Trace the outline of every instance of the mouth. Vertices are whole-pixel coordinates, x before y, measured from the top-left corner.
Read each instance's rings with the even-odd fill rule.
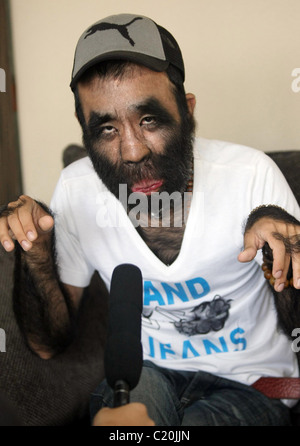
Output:
[[[149,195],[154,192],[158,192],[163,183],[163,180],[155,180],[152,179],[148,180],[143,180],[140,182],[135,184],[131,187],[132,192],[144,193],[145,195]]]

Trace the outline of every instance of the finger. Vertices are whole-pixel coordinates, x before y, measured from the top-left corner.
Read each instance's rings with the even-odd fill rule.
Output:
[[[46,215],[42,217],[41,217],[38,222],[40,228],[43,232],[47,232],[51,231],[54,225],[54,220],[50,215]]]
[[[294,226],[289,232],[289,238],[291,242],[292,248],[291,250],[292,254],[292,263],[293,281],[293,285],[296,289],[300,289],[300,253],[299,246],[300,234],[300,230],[299,226]]]
[[[273,261],[272,273],[275,278],[276,279],[280,279],[284,270],[286,262],[286,250],[284,245],[282,241],[277,240],[272,237],[268,238],[268,243],[272,251]]]
[[[3,218],[0,219],[0,241],[4,249],[8,252],[12,251],[14,248],[14,243],[10,234],[7,220],[8,219],[3,217]]]
[[[287,276],[290,265],[291,259],[289,254],[285,254],[284,266],[282,272],[279,270],[277,273],[277,278],[275,277],[276,271],[275,274],[272,270],[272,274],[276,279],[274,285],[274,289],[278,292],[282,292],[288,285]]]
[[[266,241],[269,245],[269,246],[272,251],[273,262],[272,263],[272,275],[275,280],[274,284],[274,288],[277,292],[281,292],[285,287],[286,277],[289,265],[289,257],[286,253],[286,250],[284,244],[281,240],[278,240],[271,235],[266,237]]]
[[[252,246],[247,246],[249,247],[245,247],[243,251],[239,254],[238,259],[239,261],[243,263],[245,262],[249,262],[254,259],[257,253],[257,250]]]
[[[38,236],[36,227],[35,226],[32,216],[32,210],[33,208],[32,203],[28,202],[26,204],[18,209],[18,213],[17,213],[20,224],[21,224],[24,235],[28,242],[30,242],[34,241],[37,237]]]
[[[298,253],[293,255],[292,260],[293,279],[293,285],[296,289],[300,289],[300,253]]]
[[[262,248],[265,242],[259,238],[257,236],[254,232],[254,231],[249,230],[251,231],[245,233],[244,238],[244,247],[243,251],[239,254],[238,259],[241,262],[248,262],[254,259],[256,255],[258,250]]]
[[[15,214],[10,215],[7,219],[9,227],[13,234],[15,238],[25,251],[27,251],[32,247],[32,243],[28,240],[24,232],[23,227],[19,219],[18,213],[13,213]]]

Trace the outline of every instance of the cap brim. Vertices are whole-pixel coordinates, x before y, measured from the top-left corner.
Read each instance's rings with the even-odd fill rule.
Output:
[[[115,60],[125,60],[139,64],[147,67],[155,71],[160,72],[165,71],[169,65],[168,61],[141,54],[135,52],[123,51],[116,51],[112,52],[109,52],[96,57],[83,66],[76,74],[72,80],[70,84],[72,91],[80,78],[88,69],[97,64],[104,61]]]

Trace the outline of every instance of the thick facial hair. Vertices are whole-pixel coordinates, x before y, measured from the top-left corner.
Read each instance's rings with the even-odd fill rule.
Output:
[[[87,128],[83,129],[83,141],[94,168],[99,177],[110,192],[111,192],[119,199],[119,185],[126,185],[129,194],[133,185],[147,179],[163,179],[164,182],[160,189],[160,193],[164,191],[170,194],[177,192],[183,193],[186,189],[188,181],[191,178],[193,165],[193,138],[194,120],[192,116],[188,115],[185,119],[181,120],[181,124],[175,125],[166,140],[163,154],[158,154],[151,152],[147,158],[138,163],[129,164],[125,162],[123,163],[113,164],[104,154],[97,150],[96,146],[89,134]]]

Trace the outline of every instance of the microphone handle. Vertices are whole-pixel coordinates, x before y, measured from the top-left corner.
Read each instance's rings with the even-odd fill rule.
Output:
[[[128,404],[130,399],[129,386],[124,380],[119,380],[115,382],[114,391],[114,407],[119,407]]]

